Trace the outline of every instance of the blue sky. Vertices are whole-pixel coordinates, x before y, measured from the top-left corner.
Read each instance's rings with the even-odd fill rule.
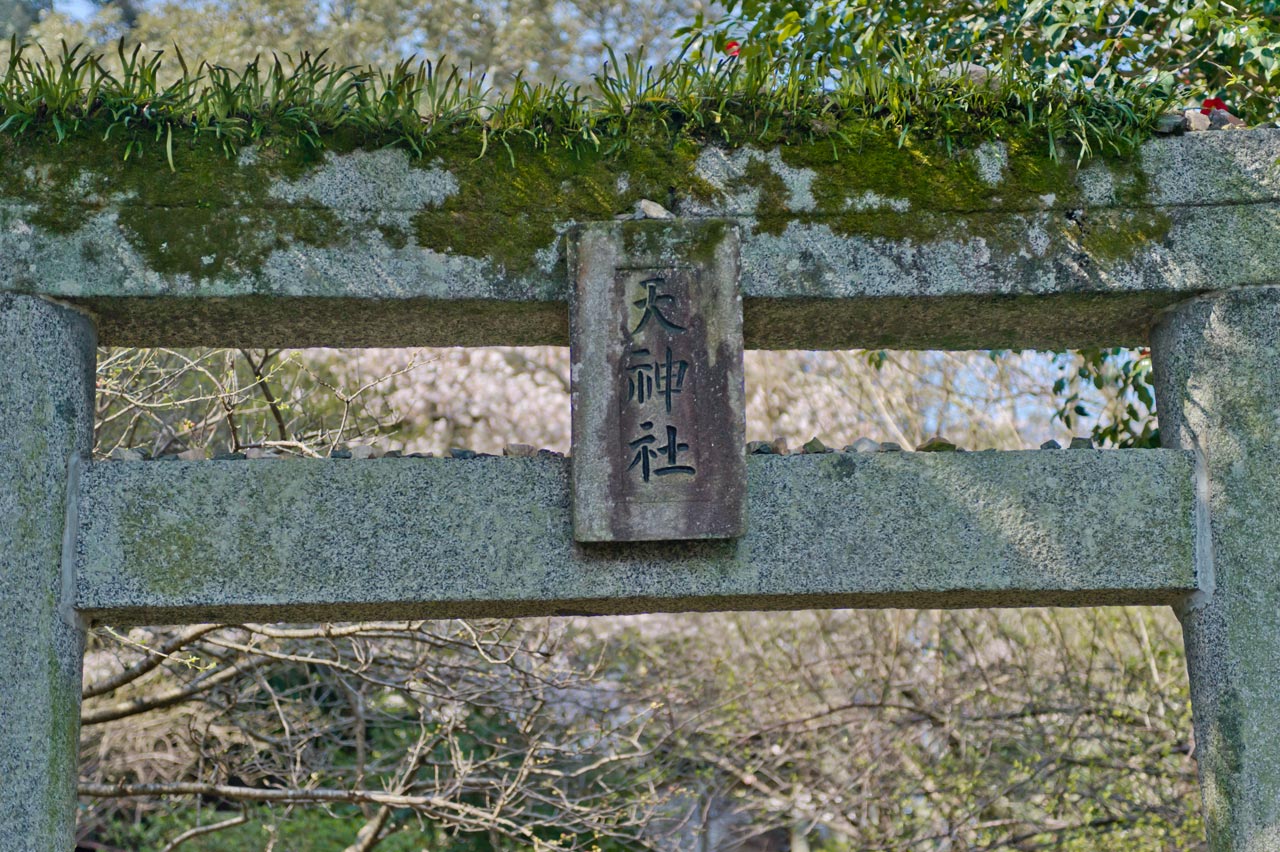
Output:
[[[88,0],[55,0],[53,6],[55,10],[72,17],[81,19],[86,18],[91,15],[94,8],[93,3]]]

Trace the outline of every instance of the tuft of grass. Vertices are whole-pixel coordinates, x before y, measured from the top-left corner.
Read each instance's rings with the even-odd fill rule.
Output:
[[[1069,150],[1079,159],[1098,153],[1124,155],[1149,136],[1174,96],[1128,83],[1101,89],[1044,75],[1010,57],[984,83],[948,71],[965,57],[939,57],[924,51],[896,52],[889,64],[842,67],[840,75],[819,79],[759,55],[729,58],[706,46],[660,66],[647,63],[642,53],[618,59],[611,50],[601,71],[584,87],[561,81],[538,83],[520,77],[502,92],[486,85],[484,78],[444,62],[405,61],[388,70],[326,63],[324,54],[258,58],[239,70],[205,62],[192,70],[176,46],[172,56],[118,44],[116,70],[109,70],[103,56],[64,43],[57,55],[13,41],[0,86],[0,133],[49,135],[58,143],[72,135],[93,134],[119,145],[126,160],[146,145],[162,145],[172,170],[175,138],[214,137],[230,157],[247,144],[322,149],[340,137],[347,145],[404,147],[423,158],[446,137],[470,131],[480,139],[477,157],[521,140],[539,149],[588,147],[607,154],[625,150],[635,143],[693,141],[730,145],[830,141],[837,154],[870,133],[902,144],[931,139],[951,150],[998,139],[1032,141],[1056,159]]]

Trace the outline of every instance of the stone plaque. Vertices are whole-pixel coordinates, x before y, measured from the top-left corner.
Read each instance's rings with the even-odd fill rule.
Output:
[[[744,410],[741,299],[738,284],[738,233],[730,222],[634,221],[585,225],[573,236],[570,263],[573,286],[571,318],[573,432],[572,463],[574,536],[579,541],[634,541],[738,537],[745,532]]]

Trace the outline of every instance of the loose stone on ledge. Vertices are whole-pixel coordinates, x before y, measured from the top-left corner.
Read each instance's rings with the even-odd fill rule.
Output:
[[[504,447],[503,455],[511,457],[532,457],[537,453],[537,449],[531,445],[525,444],[511,444]]]
[[[802,446],[802,452],[805,454],[823,454],[832,452],[833,450],[825,445],[816,435]]]

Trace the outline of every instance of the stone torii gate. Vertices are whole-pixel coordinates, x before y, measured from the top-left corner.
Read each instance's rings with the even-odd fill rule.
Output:
[[[990,146],[935,171],[910,151],[806,160],[796,151],[684,151],[637,165],[539,152],[516,164],[410,160],[399,151],[337,153],[309,166],[251,150],[230,161],[215,151],[178,151],[178,174],[109,158],[74,140],[43,156],[8,147],[0,173],[0,570],[0,848],[12,852],[72,849],[82,648],[87,625],[834,607],[1175,606],[1184,627],[1210,848],[1243,852],[1280,851],[1280,378],[1280,130],[1256,130],[1152,140],[1131,163],[1095,161],[1078,171]],[[738,256],[747,347],[1048,348],[1150,344],[1155,365],[1163,450],[750,456],[745,537],[732,541],[583,545],[572,541],[567,461],[553,458],[218,461],[157,464],[90,461],[96,345],[308,346],[566,344],[568,333],[566,249],[584,230],[609,233],[630,254],[667,259],[709,222],[720,235],[714,250]],[[656,198],[677,214],[670,221],[613,221],[639,198]]]

